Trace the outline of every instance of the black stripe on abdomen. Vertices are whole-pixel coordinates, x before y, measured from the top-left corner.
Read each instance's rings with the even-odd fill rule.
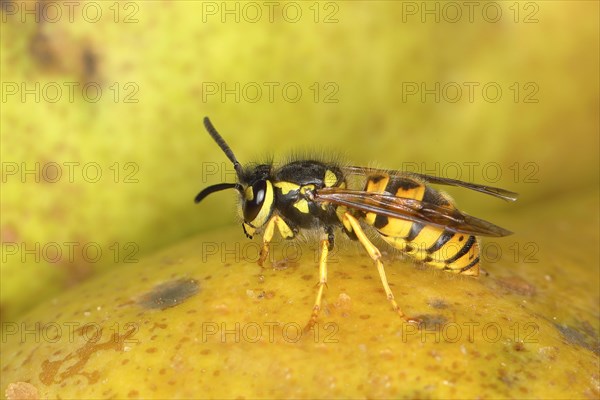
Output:
[[[414,222],[413,222],[409,232],[407,236],[403,239],[408,242],[412,242],[419,234],[424,227],[424,225],[420,223]]]
[[[469,238],[460,251],[457,252],[454,256],[449,259],[445,260],[446,265],[447,264],[451,264],[455,262],[467,253],[476,242],[476,240],[475,236],[470,236]]]
[[[429,254],[431,254],[437,251],[443,247],[455,234],[454,232],[451,232],[447,230],[444,230],[435,243],[425,251]]]
[[[479,255],[478,257],[475,258],[471,263],[464,267],[459,270],[459,273],[462,273],[470,269],[479,263],[480,259]]]
[[[376,215],[373,225],[375,228],[380,229],[384,228],[389,222],[389,220],[387,216],[379,215],[380,214]]]

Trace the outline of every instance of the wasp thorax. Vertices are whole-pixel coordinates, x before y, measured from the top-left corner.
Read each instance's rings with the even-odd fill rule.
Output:
[[[274,199],[272,185],[269,180],[260,179],[244,190],[243,211],[243,216],[245,221],[255,227],[259,227],[265,223],[270,215],[274,204]]]

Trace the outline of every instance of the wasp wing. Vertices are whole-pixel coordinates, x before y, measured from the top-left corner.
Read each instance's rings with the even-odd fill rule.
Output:
[[[317,190],[313,192],[313,200],[319,203],[327,203],[346,207],[351,209],[393,218],[435,226],[456,232],[479,236],[485,236],[498,237],[510,235],[512,232],[488,222],[463,213],[452,206],[438,205],[414,199],[399,197],[389,194],[376,193],[331,187]]]
[[[454,186],[461,187],[476,191],[509,201],[515,201],[519,194],[507,190],[490,186],[476,184],[448,178],[439,177],[416,173],[393,170],[387,170],[365,167],[350,166],[342,168],[347,174],[354,175],[364,175],[368,176],[376,174],[386,174],[392,176],[402,177],[428,183]]]

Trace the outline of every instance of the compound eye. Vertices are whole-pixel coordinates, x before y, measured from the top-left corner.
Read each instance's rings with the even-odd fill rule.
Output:
[[[246,190],[246,198],[243,209],[244,218],[246,222],[251,222],[255,220],[262,208],[265,201],[267,189],[267,185],[266,180],[260,180],[253,185],[252,184],[251,190]]]

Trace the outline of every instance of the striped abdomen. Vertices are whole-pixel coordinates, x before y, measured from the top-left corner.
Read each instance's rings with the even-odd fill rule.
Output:
[[[451,272],[477,276],[479,272],[479,262],[480,250],[477,238],[469,234],[452,232],[440,227],[383,216],[372,213],[365,213],[365,221],[379,232],[384,240],[394,247],[431,266]],[[456,208],[449,199],[437,191],[417,181],[401,177],[385,175],[369,176],[364,190],[369,192],[380,193],[386,192],[399,197],[409,198],[451,208]]]

